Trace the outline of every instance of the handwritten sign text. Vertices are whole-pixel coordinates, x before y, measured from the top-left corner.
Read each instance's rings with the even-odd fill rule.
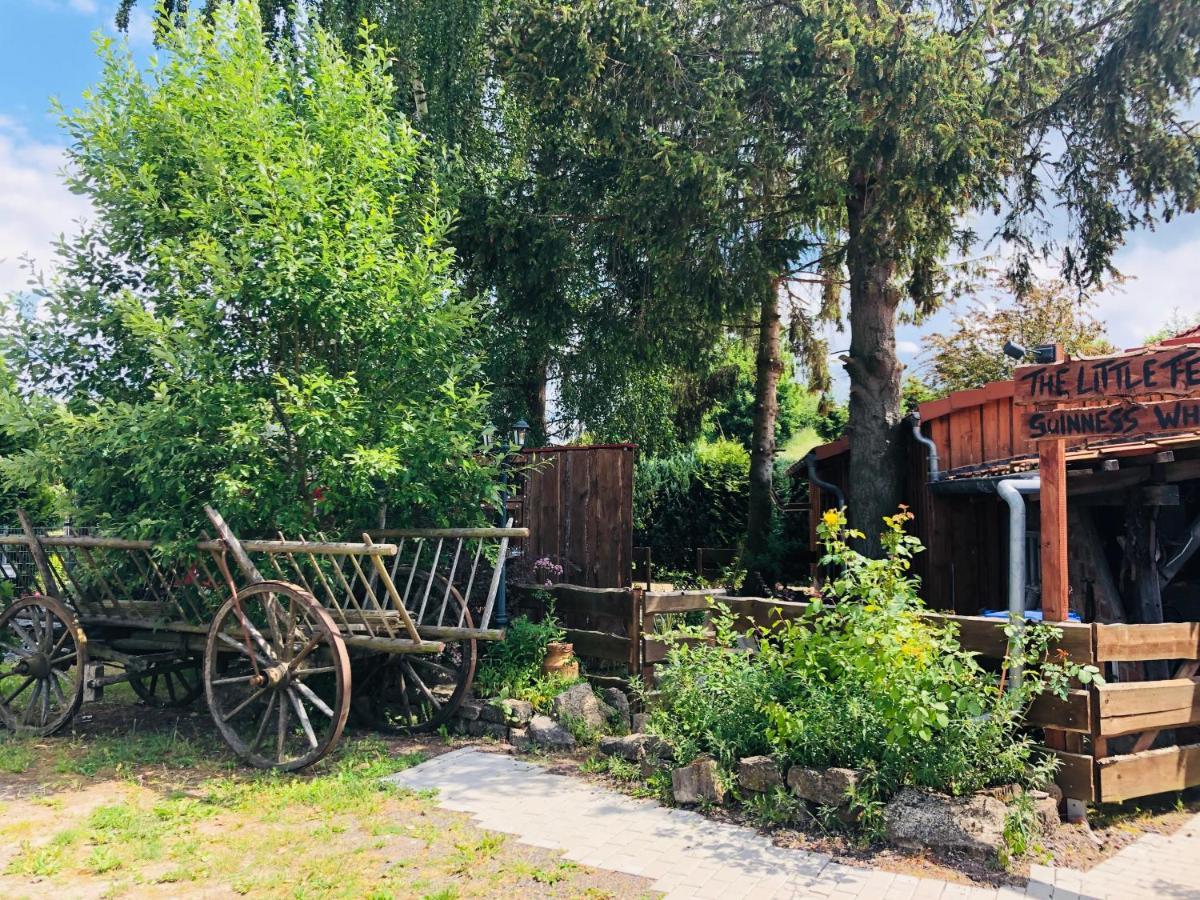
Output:
[[[1200,346],[1180,346],[1156,351],[1046,365],[1022,367],[1015,371],[1015,402],[1019,404],[1041,404],[1108,399],[1136,399],[1159,395],[1174,395],[1185,396],[1200,393]]]
[[[1027,439],[1036,440],[1103,438],[1121,438],[1163,433],[1200,430],[1200,399],[1190,399],[1141,404],[1132,403],[1097,407],[1025,412],[1021,418],[1021,432]]]

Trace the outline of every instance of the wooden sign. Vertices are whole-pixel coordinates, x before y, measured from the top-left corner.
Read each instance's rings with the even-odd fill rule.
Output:
[[[1191,345],[1092,359],[1083,359],[1045,365],[1020,367],[1014,372],[1015,386],[1014,402],[1018,404],[1053,404],[1111,399],[1145,399],[1155,396],[1187,396],[1200,393],[1200,346]]]
[[[1120,438],[1183,431],[1200,431],[1200,398],[1149,403],[1130,403],[1082,408],[1072,408],[1024,412],[1021,417],[1022,434],[1029,440],[1056,440],[1096,438]]]

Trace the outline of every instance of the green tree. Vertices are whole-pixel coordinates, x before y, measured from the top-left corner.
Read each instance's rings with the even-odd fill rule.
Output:
[[[976,235],[962,223],[971,211],[999,214],[999,236],[1015,250],[1012,276],[1024,288],[1035,256],[1053,256],[1059,248],[1048,238],[1048,209],[1060,210],[1071,220],[1070,245],[1062,249],[1063,279],[1076,286],[1095,287],[1111,274],[1111,258],[1129,228],[1195,208],[1200,184],[1191,127],[1179,114],[1193,96],[1200,67],[1200,18],[1187,0],[1037,0],[1027,3],[957,0],[730,3],[713,0],[588,0],[567,5],[529,0],[510,31],[513,65],[525,71],[535,100],[592,140],[596,165],[609,174],[629,213],[664,234],[711,235],[723,252],[705,255],[696,239],[689,257],[724,275],[729,260],[752,261],[759,286],[743,292],[760,298],[800,260],[816,261],[826,273],[826,313],[835,311],[838,286],[848,284],[852,516],[869,535],[899,501],[903,464],[900,453],[901,373],[894,332],[906,297],[917,318],[935,309],[945,294],[945,258],[974,244]],[[652,260],[665,251],[650,235],[644,243]],[[774,357],[768,350],[761,366],[769,384]],[[674,179],[653,180],[655,167],[673,172]],[[764,304],[764,335],[774,319]],[[796,240],[813,242],[807,256]]]
[[[1200,311],[1188,313],[1176,307],[1161,327],[1147,336],[1145,341],[1146,345],[1151,345],[1187,332],[1200,326]]]
[[[47,286],[40,315],[18,317],[6,341],[6,354],[27,393],[35,389],[62,400],[50,407],[34,395],[28,409],[54,435],[33,454],[6,458],[2,469],[12,485],[60,478],[80,519],[134,533],[192,533],[209,499],[246,530],[297,530],[373,523],[383,503],[395,521],[421,522],[474,519],[493,486],[492,470],[476,453],[485,418],[475,304],[456,290],[446,236],[450,223],[418,134],[392,112],[394,87],[384,51],[366,39],[354,63],[322,28],[310,27],[298,41],[268,46],[256,4],[239,0],[213,17],[165,27],[159,36],[167,55],[146,73],[139,72],[126,49],[102,40],[103,75],[82,109],[63,117],[70,139],[68,185],[91,200],[95,216],[79,235],[60,244],[58,273]]]
[[[576,221],[588,221],[597,234],[588,246],[613,246],[601,270],[646,322],[670,321],[672,332],[637,344],[655,359],[713,344],[730,326],[755,333],[755,409],[749,477],[747,564],[753,574],[767,556],[773,516],[772,484],[779,382],[784,370],[784,305],[795,277],[820,266],[820,249],[812,239],[815,216],[810,136],[796,130],[787,110],[806,109],[812,129],[820,127],[819,99],[787,70],[795,49],[780,30],[781,7],[738,5],[727,15],[728,4],[712,2],[583,2],[565,5],[541,0],[514,5],[498,50],[509,91],[520,94],[541,134],[550,135],[559,160],[560,203]],[[805,308],[791,309],[792,335],[815,381],[824,380],[824,353]]]
[[[943,393],[980,387],[989,382],[1007,380],[1018,363],[1002,351],[1007,340],[1031,351],[1039,345],[1062,343],[1066,352],[1074,356],[1099,355],[1115,349],[1105,338],[1105,326],[1092,315],[1095,303],[1084,296],[1072,296],[1062,281],[1031,284],[1026,292],[1000,302],[976,299],[965,312],[955,317],[952,330],[945,333],[931,333],[923,338],[924,349],[929,358],[933,387]]]

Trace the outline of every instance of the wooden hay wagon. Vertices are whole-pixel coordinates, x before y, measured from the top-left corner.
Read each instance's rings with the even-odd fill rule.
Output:
[[[337,744],[351,711],[369,727],[399,734],[432,730],[449,721],[469,689],[475,670],[477,641],[502,639],[502,631],[489,628],[510,538],[526,537],[525,529],[480,528],[375,532],[357,543],[320,540],[239,540],[215,510],[205,507],[218,536],[180,547],[78,534],[38,535],[22,513],[22,533],[0,536],[0,552],[28,551],[36,568],[36,588],[0,611],[0,724],[15,731],[47,736],[68,725],[84,699],[96,697],[106,686],[126,681],[147,704],[163,707],[185,706],[204,694],[218,731],[238,756],[255,767],[297,770],[318,761]]]

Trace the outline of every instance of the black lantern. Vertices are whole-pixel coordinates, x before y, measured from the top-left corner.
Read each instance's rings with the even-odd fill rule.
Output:
[[[524,447],[530,428],[529,424],[523,419],[519,419],[512,427],[512,445],[519,449]]]

